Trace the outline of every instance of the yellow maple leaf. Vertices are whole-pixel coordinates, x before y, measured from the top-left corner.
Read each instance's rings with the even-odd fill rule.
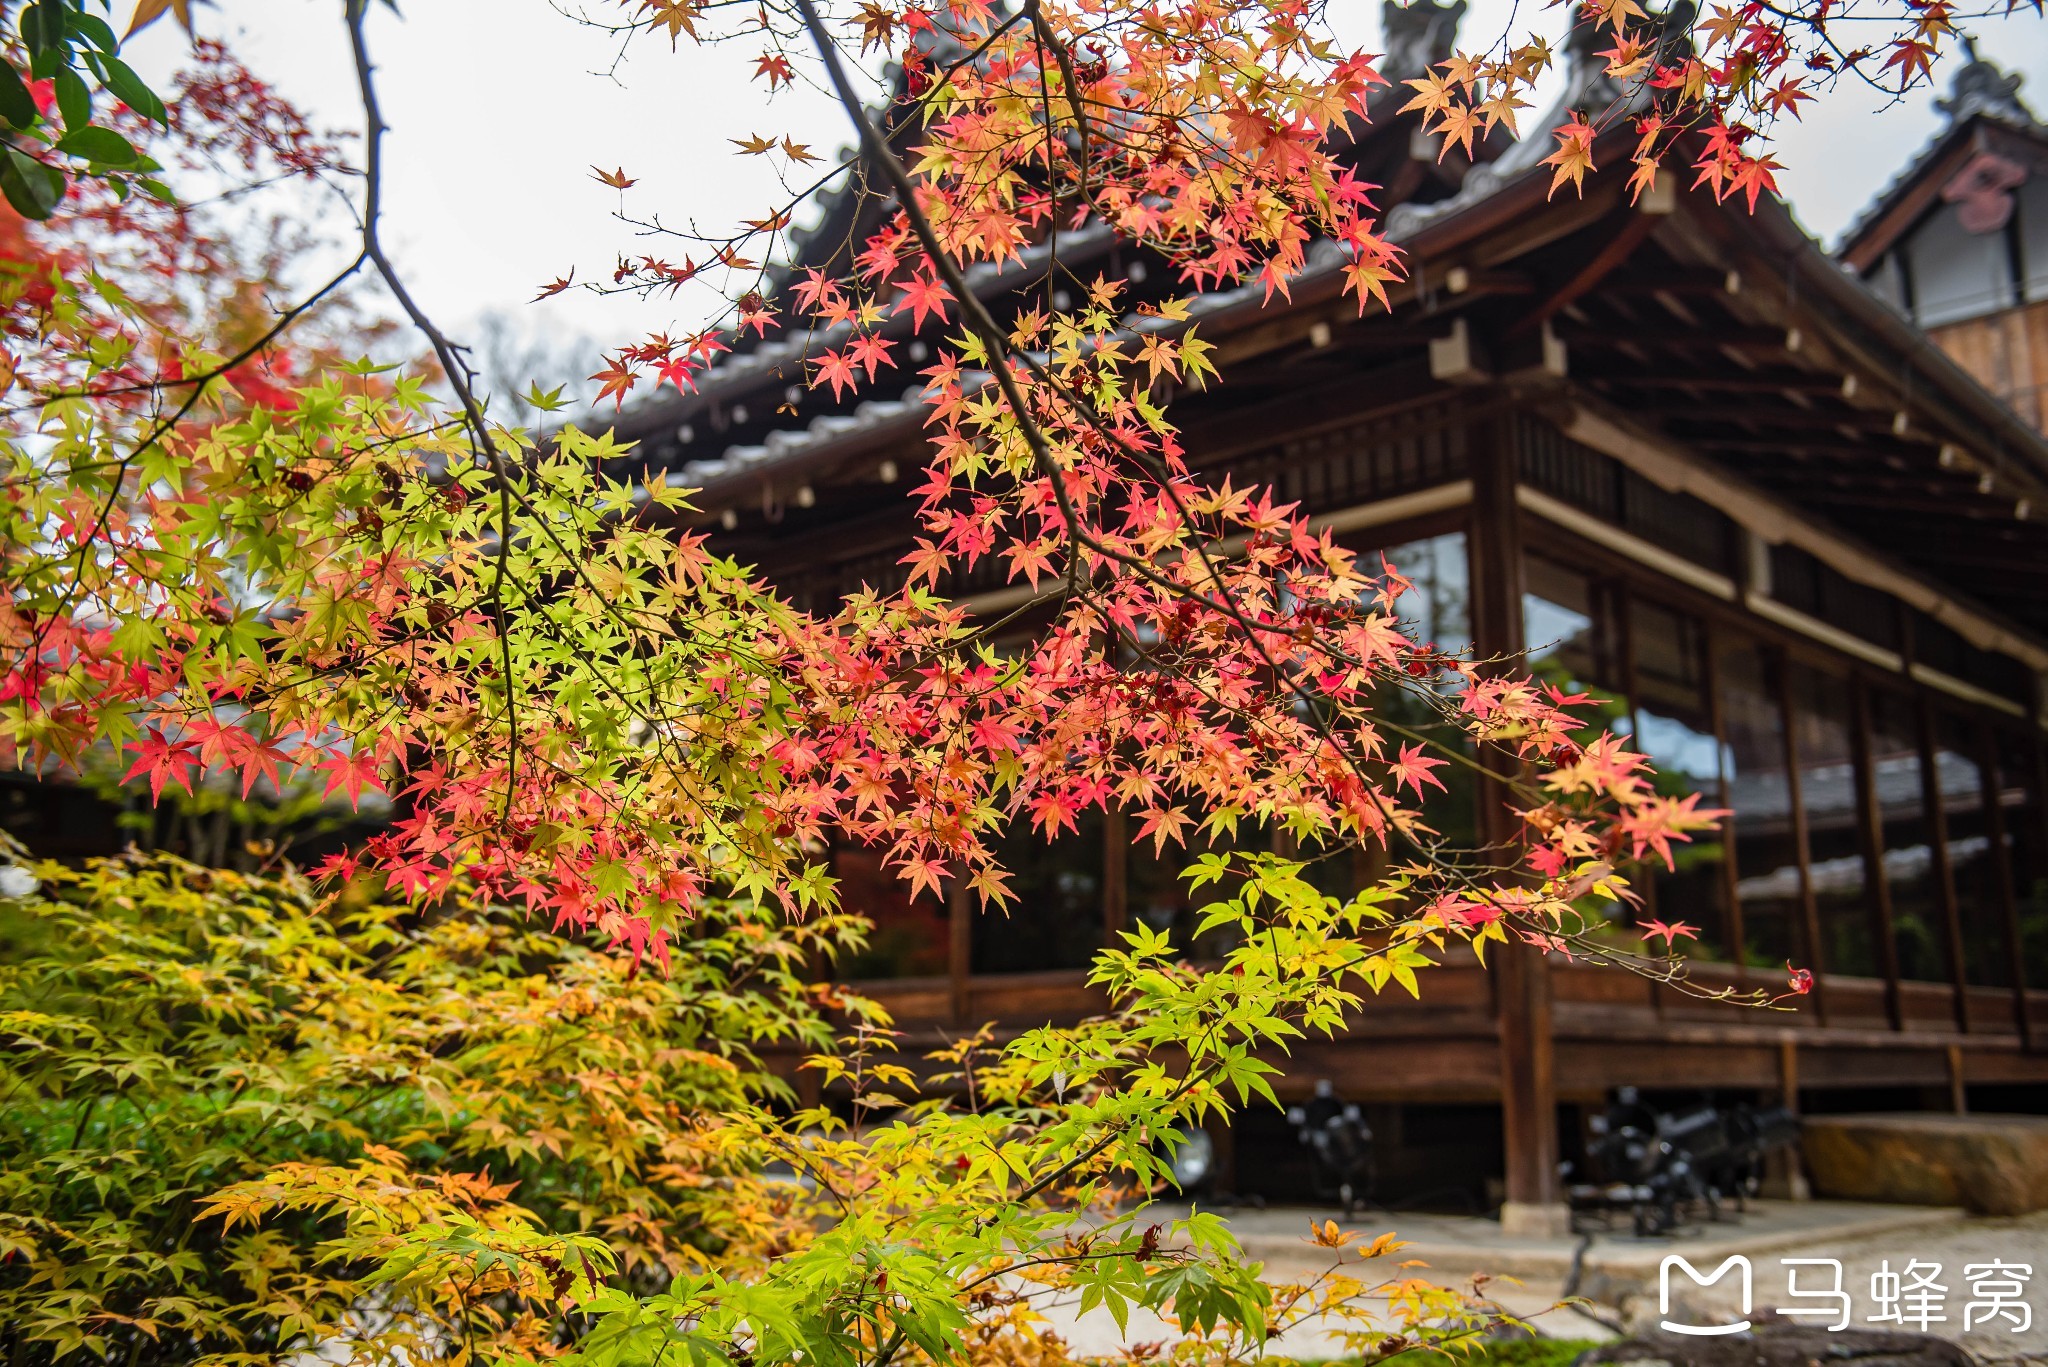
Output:
[[[134,14],[124,36],[124,40],[150,25],[167,12],[173,12],[189,37],[194,33],[191,12],[192,0],[138,0]]]
[[[1554,195],[1568,178],[1582,197],[1584,176],[1593,166],[1591,146],[1595,130],[1591,126],[1575,118],[1564,127],[1552,130],[1560,145],[1542,164],[1555,167],[1550,193]]]
[[[699,0],[646,0],[642,7],[643,13],[652,12],[651,25],[668,28],[673,48],[681,34],[686,33],[694,39],[698,37],[694,24],[700,5]]]

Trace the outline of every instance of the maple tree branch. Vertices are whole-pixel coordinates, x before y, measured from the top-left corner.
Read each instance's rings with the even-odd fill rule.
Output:
[[[1146,561],[1114,549],[1082,530],[1082,521],[1045,434],[1031,415],[1009,361],[1015,357],[1115,448],[1157,472],[1160,486],[1186,526],[1194,525],[1169,471],[1134,450],[1083,401],[1031,354],[1017,352],[941,242],[918,200],[916,184],[863,106],[845,70],[842,57],[811,0],[796,0],[841,106],[857,129],[862,143],[881,168],[928,259],[959,303],[963,316],[990,353],[990,371],[1060,511],[1069,536],[1099,556],[1123,565],[1139,578],[1173,596],[1210,607],[1233,621],[1270,670],[1305,708],[1318,733],[1337,751],[1382,815],[1388,829],[1396,832],[1437,870],[1453,878],[1484,904],[1499,908],[1497,899],[1464,870],[1448,864],[1392,821],[1392,810],[1349,747],[1341,743],[1316,708],[1316,699],[1291,672],[1283,670],[1268,649],[1258,624],[1251,622],[1223,588],[1224,580],[1205,543],[1198,540],[1191,549],[1200,560],[1206,581],[1218,588],[1214,596],[1160,575]]]
[[[1091,208],[1089,185],[1089,147],[1090,129],[1079,84],[1070,53],[1053,32],[1034,1],[1028,7],[1034,29],[1041,43],[1050,49],[1062,75],[1066,96],[1077,126],[1078,149],[1076,153],[1077,195],[1080,207],[1085,212]],[[1049,106],[1046,111],[1050,135],[1051,113]]]
[[[506,718],[509,734],[504,814],[509,820],[515,799],[520,739],[518,696],[504,596],[511,547],[512,483],[505,459],[492,436],[474,386],[475,373],[461,353],[416,302],[384,250],[380,235],[383,137],[389,126],[382,116],[364,29],[370,0],[344,0],[356,79],[366,126],[365,198],[361,232],[362,250],[409,319],[427,339],[461,405],[467,425],[491,467],[497,487],[499,527],[495,574],[491,595],[505,685]]]
[[[115,464],[109,487],[90,528],[80,540],[78,570],[54,609],[44,618],[34,637],[16,660],[16,669],[40,658],[50,630],[67,616],[83,586],[86,556],[105,530],[134,463],[152,449],[196,407],[214,382],[264,349],[295,322],[360,268],[368,253],[363,253],[313,294],[279,317],[265,332],[193,386],[190,392],[170,415],[157,421],[150,431]]]

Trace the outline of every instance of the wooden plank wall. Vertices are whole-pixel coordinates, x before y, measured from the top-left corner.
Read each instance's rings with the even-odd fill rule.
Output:
[[[1929,336],[1961,367],[2038,429],[2048,431],[2048,405],[2044,405],[2044,393],[2048,393],[2048,300],[1984,317],[1930,329]]]

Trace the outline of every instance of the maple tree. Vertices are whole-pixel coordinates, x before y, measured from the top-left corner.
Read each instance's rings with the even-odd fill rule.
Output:
[[[1263,825],[1310,852],[1366,844],[1392,853],[1387,879],[1348,900],[1317,893],[1289,859],[1215,856],[1194,876],[1234,881],[1203,913],[1234,942],[1223,964],[1192,968],[1141,929],[1094,970],[1118,1010],[1079,1029],[1028,1033],[973,1077],[973,1105],[938,1096],[859,1136],[735,1101],[707,1123],[749,1172],[776,1155],[805,1165],[817,1228],[773,1255],[733,1254],[645,1299],[520,1214],[459,1225],[438,1205],[351,1247],[390,1285],[439,1306],[459,1287],[576,1308],[592,1360],[817,1358],[882,1366],[908,1351],[946,1358],[1002,1318],[1023,1269],[1101,1302],[1172,1308],[1194,1352],[1248,1353],[1276,1323],[1273,1295],[1201,1218],[1161,1234],[1127,1215],[1080,1239],[1070,1209],[1164,1177],[1155,1144],[1183,1125],[1267,1091],[1262,1049],[1339,1026],[1359,992],[1403,986],[1455,944],[1590,953],[1682,982],[1679,962],[1600,941],[1601,905],[1629,897],[1626,867],[1713,825],[1695,796],[1660,791],[1640,754],[1584,726],[1593,701],[1411,638],[1399,618],[1400,567],[1364,562],[1267,490],[1207,482],[1189,470],[1162,395],[1215,377],[1186,299],[1126,309],[1115,279],[999,323],[966,274],[1093,221],[1171,261],[1189,287],[1252,281],[1283,297],[1315,242],[1336,243],[1361,310],[1381,303],[1402,262],[1333,146],[1378,79],[1369,56],[1339,50],[1311,0],[825,6],[623,0],[620,23],[679,45],[745,39],[765,93],[816,76],[839,97],[893,209],[838,276],[815,270],[774,301],[755,282],[799,206],[781,204],[681,261],[636,257],[605,288],[724,287],[730,308],[695,331],[620,348],[596,379],[619,404],[648,382],[690,388],[739,333],[811,327],[811,384],[835,396],[910,363],[887,320],[951,330],[923,378],[932,440],[906,583],[807,614],[671,517],[689,511],[687,490],[610,475],[626,453],[607,432],[508,428],[486,412],[465,352],[418,307],[379,239],[383,131],[364,0],[342,6],[364,106],[359,246],[345,271],[249,329],[184,290],[209,239],[172,195],[137,194],[113,158],[77,158],[30,197],[0,292],[11,343],[0,745],[14,763],[55,772],[109,753],[154,795],[222,773],[243,789],[301,778],[348,802],[381,788],[400,802],[388,829],[322,873],[373,872],[410,905],[508,902],[675,970],[710,908],[734,897],[802,918],[832,906],[827,841],[868,844],[919,894],[963,881],[986,902],[1010,901],[995,836],[1016,821],[1050,835],[1115,804],[1156,848]],[[1676,155],[1721,197],[1772,190],[1767,124],[1845,73],[1911,86],[1956,22],[1947,5],[1906,0],[1880,18],[1895,34],[1866,53],[1836,47],[1830,5],[1721,7],[1678,30],[1622,0],[1581,17],[1612,37],[1607,76],[1650,97],[1620,131],[1638,192]],[[231,158],[247,173],[318,177],[343,170],[342,154],[222,54],[159,111],[138,94],[112,116],[130,147]],[[1551,54],[1535,41],[1453,58],[1411,84],[1446,147],[1508,126]],[[433,355],[434,374],[342,361],[306,340],[337,293],[373,275]],[[1445,764],[1471,768],[1520,814],[1517,839],[1460,849],[1432,828],[1423,801]],[[1046,614],[1021,651],[936,591],[946,573],[997,557]],[[350,1179],[332,1163],[276,1170],[215,1206],[232,1217],[345,1207]],[[816,1065],[868,1110],[904,1101],[909,1076],[861,1035]],[[1391,1322],[1460,1340],[1490,1312],[1398,1288]],[[1597,117],[1558,130],[1554,188],[1580,184],[1612,143]],[[842,45],[900,62],[905,76],[884,124],[862,101]],[[56,45],[122,93],[103,35],[84,22]],[[1466,740],[1462,747],[1409,738],[1384,703],[1396,692]],[[1297,1304],[1333,1316],[1370,1290],[1354,1278]],[[41,110],[8,110],[14,156],[43,136]],[[792,139],[753,136],[739,154],[816,160]],[[23,28],[29,75],[68,57]],[[403,1184],[400,1168],[370,1157],[360,1180]],[[630,194],[624,167],[593,174]]]

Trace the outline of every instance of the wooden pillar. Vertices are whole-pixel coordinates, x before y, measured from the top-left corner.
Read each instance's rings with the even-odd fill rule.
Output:
[[[1212,1111],[1203,1121],[1203,1128],[1212,1145],[1212,1169],[1210,1183],[1211,1202],[1226,1197],[1236,1197],[1239,1191],[1234,1131],[1227,1116],[1217,1111]]]
[[[1506,1165],[1502,1230],[1516,1234],[1563,1234],[1570,1227],[1558,1177],[1557,1105],[1549,964],[1541,952],[1513,940],[1490,955],[1500,1048],[1500,1080]],[[1522,555],[1512,423],[1504,413],[1474,423],[1468,444],[1474,493],[1468,537],[1471,622],[1477,658],[1498,661],[1501,669],[1519,668],[1524,650],[1522,607]],[[1519,839],[1518,823],[1503,793],[1480,786],[1479,833],[1482,844],[1504,846]],[[1512,768],[1514,757],[1496,755],[1493,762]]]
[[[1961,926],[1960,908],[1949,847],[1945,802],[1937,768],[1938,747],[1932,703],[1923,690],[1917,700],[1918,741],[1920,756],[1921,791],[1934,867],[1936,892],[1943,918],[1952,992],[1952,1015],[1958,1032],[1970,1030],[1964,939]]]
[[[1981,723],[1977,729],[1981,795],[1999,898],[2004,945],[2009,967],[2015,1027],[2025,1047],[2032,1047],[2033,1038],[2027,1003],[2022,943],[2018,914],[2018,896],[2012,865],[2011,838],[2005,823],[2002,798],[2004,770],[1997,730]]]
[[[972,920],[974,913],[974,898],[963,871],[957,871],[948,884],[949,935],[948,948],[948,972],[952,1021],[957,1028],[967,1026],[970,1011]]]
[[[1947,1046],[1947,1062],[1950,1086],[1950,1096],[1951,1110],[1956,1114],[1967,1113],[1966,1080],[1966,1067],[1963,1047],[1959,1044],[1952,1043]]]
[[[1804,940],[1804,957],[1813,975],[1812,990],[1816,1016],[1823,1026],[1828,1020],[1825,992],[1826,967],[1821,949],[1822,936],[1812,878],[1808,820],[1804,803],[1803,780],[1797,734],[1797,712],[1792,684],[1792,661],[1782,658],[1776,673],[1787,781],[1788,800],[1800,894],[1801,936]]]
[[[2048,857],[2048,741],[2030,727],[2029,734],[2033,775],[2032,781],[2034,828],[2030,833],[2037,842],[2038,857]],[[2027,974],[2028,964],[2023,957],[2015,966],[2015,972],[2029,993],[2037,989],[2048,989],[2048,981],[2035,982]],[[2048,699],[2037,705],[2035,716],[2048,713]],[[2048,692],[2048,682],[2037,686],[2037,696]],[[2017,763],[2028,763],[2028,756],[2023,751]],[[2031,1022],[2033,1005],[2030,995],[2028,1007]]]
[[[1780,1199],[1811,1200],[1811,1186],[1804,1172],[1802,1155],[1795,1144],[1790,1148],[1773,1151],[1765,1159],[1761,1194]],[[1800,1111],[1798,1071],[1798,1041],[1794,1032],[1787,1030],[1780,1033],[1778,1051],[1779,1103],[1796,1116]]]
[[[1721,889],[1724,941],[1739,982],[1745,978],[1745,935],[1739,890],[1739,843],[1741,814],[1736,812],[1722,819],[1721,833],[1723,848]],[[1725,810],[1733,809],[1726,756],[1730,753],[1721,681],[1720,644],[1726,635],[1712,623],[1704,655],[1705,683],[1716,747],[1718,779],[1714,805]]]
[[[1887,1017],[1893,1031],[1903,1031],[1900,968],[1888,879],[1883,866],[1883,840],[1881,808],[1876,790],[1871,708],[1867,689],[1859,679],[1852,687],[1853,735],[1853,756],[1857,794],[1859,839],[1865,868],[1865,887],[1885,982],[1884,997]]]

